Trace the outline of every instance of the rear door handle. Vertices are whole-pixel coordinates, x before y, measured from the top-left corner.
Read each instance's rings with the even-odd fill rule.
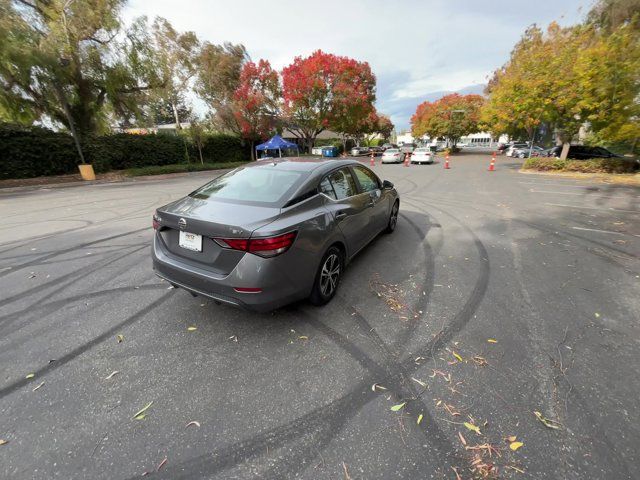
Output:
[[[344,212],[340,212],[342,211],[336,213],[335,218],[337,220],[341,220],[347,216],[348,215]]]

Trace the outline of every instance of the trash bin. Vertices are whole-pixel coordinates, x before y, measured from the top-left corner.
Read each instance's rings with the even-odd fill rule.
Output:
[[[338,157],[338,148],[334,146],[330,146],[326,147],[322,147],[322,156],[325,157]]]

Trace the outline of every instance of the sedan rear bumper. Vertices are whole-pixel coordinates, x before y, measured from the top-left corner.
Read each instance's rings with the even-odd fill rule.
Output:
[[[153,268],[156,274],[170,283],[197,295],[201,295],[226,304],[257,312],[268,312],[284,305],[308,297],[311,288],[289,279],[284,268],[278,265],[280,258],[263,258],[247,253],[227,276],[223,276],[186,262],[169,251],[155,233],[153,245]],[[262,288],[260,293],[239,293],[234,289],[239,287]],[[283,255],[295,253],[290,251]]]

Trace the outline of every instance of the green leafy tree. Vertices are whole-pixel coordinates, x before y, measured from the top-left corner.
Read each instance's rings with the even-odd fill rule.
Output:
[[[569,142],[577,135],[581,127],[588,127],[599,141],[607,139],[634,143],[638,135],[638,97],[640,93],[640,37],[634,21],[628,21],[613,29],[598,27],[591,23],[562,28],[555,23],[550,24],[546,32],[536,27],[529,28],[515,47],[508,62],[495,73],[487,88],[489,99],[482,111],[481,124],[496,135],[503,133],[516,137],[530,138],[535,128],[542,122],[552,127],[558,140],[565,145],[562,156],[566,156]]]
[[[159,75],[166,81],[160,86],[148,92],[151,100],[159,100],[170,107],[174,122],[178,130],[182,129],[181,123],[185,120],[185,96],[191,89],[193,79],[197,71],[197,62],[199,55],[200,43],[194,32],[178,33],[166,19],[157,16],[151,27],[152,48],[157,59],[157,65],[160,71]]]
[[[154,95],[149,95],[145,100],[144,105],[141,107],[142,113],[139,119],[140,124],[147,127],[151,127],[159,125],[175,123],[175,114],[174,110],[177,110],[180,121],[187,121],[193,117],[193,110],[189,104],[180,96],[172,102],[167,101]]]
[[[623,24],[609,34],[597,33],[591,45],[581,51],[574,66],[575,77],[580,93],[579,107],[584,114],[584,120],[588,122],[593,141],[600,143],[628,145],[633,154],[637,148],[640,135],[640,32],[629,24]]]
[[[243,66],[249,59],[245,46],[228,43],[221,45],[205,42],[202,46],[197,62],[198,73],[195,84],[195,90],[208,106],[210,110],[209,118],[213,126],[220,130],[237,134],[241,134],[241,128],[237,120],[234,109],[234,99],[235,93],[240,83],[240,78]]]
[[[587,16],[587,22],[607,31],[611,31],[623,25],[633,23],[635,28],[638,28],[640,18],[640,0],[599,0],[592,7]]]
[[[125,115],[137,110],[137,94],[163,83],[146,40],[146,34],[137,23],[119,39],[118,34],[122,32],[119,16],[124,0],[0,0],[0,111],[4,117],[24,122],[46,119],[68,128],[76,141],[81,158],[84,162],[79,140],[85,135],[108,130],[110,115]]]

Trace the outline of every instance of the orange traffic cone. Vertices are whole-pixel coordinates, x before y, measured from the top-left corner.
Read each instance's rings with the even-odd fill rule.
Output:
[[[374,153],[373,151],[370,156],[370,166],[375,166]]]
[[[445,157],[445,162],[444,169],[450,169],[449,160],[449,156],[447,153]]]
[[[492,157],[488,171],[494,171],[495,169],[495,157]]]

